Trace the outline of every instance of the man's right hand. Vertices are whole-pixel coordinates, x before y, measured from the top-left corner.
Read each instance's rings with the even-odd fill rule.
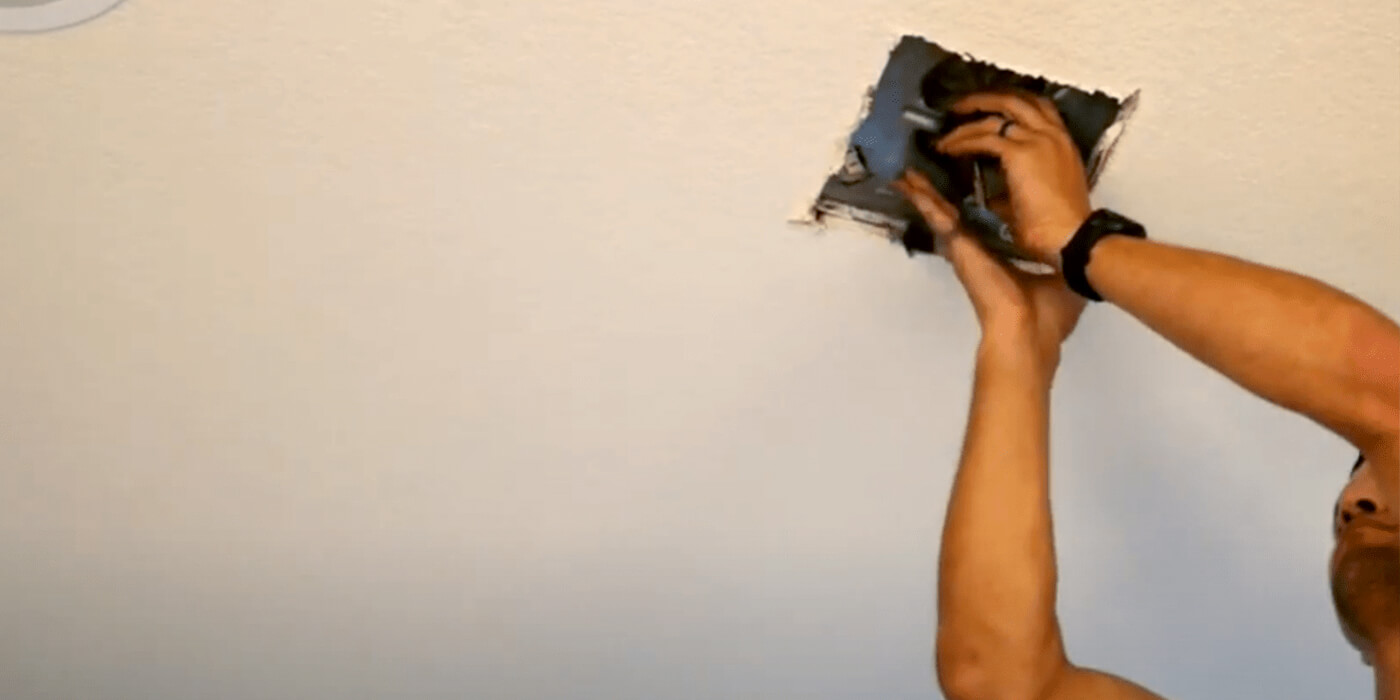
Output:
[[[1005,174],[1016,224],[1013,231],[1017,244],[1057,270],[1061,270],[1060,251],[1092,212],[1089,200],[1087,178],[1079,151],[1073,142],[1057,109],[1050,100],[1025,93],[985,92],[966,96],[952,106],[952,111],[959,114],[986,112],[994,115],[957,128],[938,141],[936,150],[952,156],[996,156]],[[1003,124],[1008,120],[1016,122],[1001,135]]]

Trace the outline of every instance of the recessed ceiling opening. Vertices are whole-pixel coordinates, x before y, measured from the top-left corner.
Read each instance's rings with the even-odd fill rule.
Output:
[[[1136,92],[1124,99],[1035,76],[1022,74],[952,51],[920,37],[904,35],[892,51],[877,84],[866,93],[859,125],[848,137],[844,155],[827,178],[814,203],[798,222],[823,222],[827,216],[853,221],[904,245],[909,252],[934,253],[934,238],[906,198],[889,185],[908,168],[922,172],[949,201],[958,204],[964,220],[990,250],[1012,261],[1031,262],[1032,256],[1014,246],[1007,223],[982,203],[1006,192],[999,166],[951,158],[935,152],[931,145],[936,137],[983,115],[956,115],[949,110],[956,98],[982,90],[1014,89],[1047,98],[1057,108],[1084,163],[1089,186],[1092,190],[1139,100]]]

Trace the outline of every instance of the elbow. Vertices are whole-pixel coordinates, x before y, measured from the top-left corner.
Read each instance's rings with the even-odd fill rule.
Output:
[[[935,655],[935,666],[938,684],[947,700],[1010,700],[1024,698],[1026,676],[1010,667],[1010,660],[1003,655],[971,645],[939,641]]]
[[[1358,398],[1361,420],[1360,439],[1351,441],[1363,450],[1371,445],[1356,443],[1383,443],[1394,440],[1400,431],[1400,326],[1382,317],[1383,322],[1377,323],[1374,318],[1360,322],[1355,327],[1352,354],[1355,370],[1359,375],[1364,386],[1369,389]]]
[[[1358,399],[1360,418],[1358,422],[1360,426],[1348,440],[1365,454],[1374,458],[1378,454],[1386,454],[1386,450],[1400,441],[1400,390],[1391,378],[1384,381],[1378,382],[1371,391]]]
[[[1377,393],[1358,399],[1360,417],[1352,434],[1342,436],[1350,443],[1374,461],[1378,455],[1387,454],[1386,450],[1393,447],[1400,439],[1400,407],[1394,399]]]
[[[940,635],[936,645],[934,662],[938,686],[948,700],[1023,700],[1040,697],[1065,661],[1057,649],[1044,649],[1043,653],[1019,654],[1000,651],[993,647],[969,643]]]
[[[992,675],[989,671],[990,664],[969,647],[945,641],[941,636],[936,646],[935,657],[935,668],[938,685],[944,696],[949,700],[988,700],[994,695]]]

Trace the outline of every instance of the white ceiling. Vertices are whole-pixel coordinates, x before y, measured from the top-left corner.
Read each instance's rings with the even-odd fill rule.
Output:
[[[0,39],[0,461],[0,693],[7,698],[931,698],[934,564],[950,479],[962,443],[976,330],[969,305],[947,266],[853,232],[814,233],[784,224],[794,202],[812,194],[894,39],[907,31],[1016,69],[1143,100],[1095,199],[1144,222],[1154,238],[1247,258],[1320,278],[1400,318],[1400,6],[1393,2],[851,2],[328,0],[267,4],[131,0],[103,19],[66,32]],[[1062,620],[1073,659],[1127,676],[1172,698],[1364,696],[1371,680],[1334,625],[1324,576],[1330,507],[1356,453],[1340,439],[1241,390],[1109,305],[1094,305],[1066,349],[1053,408],[1054,495]]]

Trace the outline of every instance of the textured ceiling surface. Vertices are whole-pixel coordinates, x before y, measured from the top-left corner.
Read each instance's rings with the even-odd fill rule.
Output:
[[[935,564],[941,524],[966,417],[977,328],[969,304],[947,266],[857,233],[786,226],[793,203],[813,194],[894,40],[907,31],[1018,70],[1143,100],[1095,196],[1166,241],[1223,252],[1320,278],[1400,318],[1400,6],[1393,2],[851,2],[328,0],[268,4],[130,0],[102,19],[62,33],[0,37],[0,547],[0,694],[7,698],[938,698],[931,666]],[[1335,625],[1325,582],[1329,511],[1356,452],[1311,422],[1251,396],[1111,306],[1095,304],[1067,345],[1053,402],[1052,455],[1061,616],[1072,659],[1121,674],[1172,698],[1364,697],[1370,677]]]

